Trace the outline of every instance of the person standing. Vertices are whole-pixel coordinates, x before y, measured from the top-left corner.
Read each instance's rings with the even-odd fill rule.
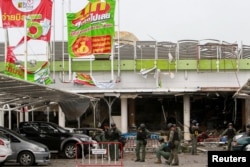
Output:
[[[148,139],[150,134],[148,130],[146,128],[145,124],[143,123],[141,124],[140,125],[140,126],[137,131],[136,140],[136,150],[135,148],[136,154],[136,158],[135,162],[145,162],[146,151],[147,139]],[[140,150],[142,153],[141,158],[140,155]]]
[[[250,136],[250,124],[249,122],[246,126],[246,135],[249,136]]]
[[[193,120],[189,130],[190,130],[191,139],[192,143],[192,149],[191,151],[192,155],[197,155],[197,140],[199,133],[199,125],[197,121],[195,120]]]
[[[118,161],[119,157],[119,145],[116,143],[115,142],[119,142],[119,140],[121,137],[121,131],[117,128],[115,123],[111,123],[111,127],[110,131],[109,140],[110,142],[114,142],[112,143],[110,145],[110,157],[111,161]]]
[[[168,126],[170,129],[168,144],[170,145],[170,156],[167,162],[166,162],[168,165],[177,166],[179,165],[178,150],[179,140],[179,136],[178,132],[176,128],[177,127],[173,125],[175,124],[169,123]]]
[[[183,140],[182,141],[183,137],[183,134],[181,128],[175,124],[173,125],[176,126],[176,130],[177,130],[179,136],[179,140],[178,151],[179,155],[182,151],[182,147],[181,144]]]
[[[230,151],[231,149],[231,144],[233,140],[233,138],[236,134],[236,131],[234,127],[233,129],[233,125],[234,124],[230,123],[228,124],[228,128],[225,129],[220,136],[220,138],[225,135],[227,136],[227,150]]]
[[[156,160],[155,164],[160,164],[162,163],[161,158],[161,156],[165,158],[167,160],[169,159],[170,155],[170,149],[168,143],[164,141],[164,138],[159,138],[159,141],[160,145],[157,149],[156,151],[156,155],[157,161]]]

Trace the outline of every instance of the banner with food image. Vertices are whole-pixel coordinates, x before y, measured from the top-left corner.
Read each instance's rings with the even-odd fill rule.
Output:
[[[87,56],[93,54],[104,54],[111,53],[112,47],[112,41],[114,34],[114,17],[116,0],[91,0],[85,7],[85,8],[80,11],[76,13],[67,13],[68,42],[68,51],[69,55],[73,58]]]
[[[53,3],[52,0],[2,0],[1,2],[2,24],[3,28],[24,27],[24,20],[26,16],[27,33],[27,37],[32,39],[48,41],[50,40],[51,23],[52,15],[52,7]]]

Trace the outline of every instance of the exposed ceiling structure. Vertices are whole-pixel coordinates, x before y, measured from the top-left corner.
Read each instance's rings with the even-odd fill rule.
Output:
[[[76,111],[76,108],[83,108],[79,110],[86,109],[89,105],[91,99],[94,100],[92,97],[79,94],[73,93],[68,92],[57,89],[47,87],[47,86],[30,82],[7,76],[3,74],[0,74],[0,110],[18,110],[25,107],[29,107],[38,108],[45,107],[51,104],[56,103],[60,105],[67,104],[71,104],[71,108],[66,111],[62,111],[66,114],[73,114],[69,112],[72,110],[74,114],[74,112],[78,112],[77,116],[81,115],[84,111]],[[79,106],[78,103],[81,103],[82,106]],[[8,104],[9,107],[4,107]]]

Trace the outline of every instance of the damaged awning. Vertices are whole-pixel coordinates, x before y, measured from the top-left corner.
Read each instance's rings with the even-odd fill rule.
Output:
[[[234,98],[249,99],[250,99],[250,79],[248,79],[248,81],[234,94]]]
[[[0,109],[4,110],[3,106],[8,105],[12,107],[8,110],[17,110],[28,106],[32,106],[37,108],[50,105],[52,103],[58,103],[61,107],[63,112],[64,112],[67,119],[71,120],[75,119],[80,116],[86,111],[90,104],[90,100],[94,100],[94,98],[80,94],[68,92],[53,88],[43,85],[31,82],[26,81],[8,76],[0,73]]]

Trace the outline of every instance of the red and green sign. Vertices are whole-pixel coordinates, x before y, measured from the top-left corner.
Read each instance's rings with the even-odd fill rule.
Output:
[[[70,56],[74,58],[74,57],[78,57],[87,56],[93,54],[104,54],[111,53],[112,47],[112,41],[114,34],[114,17],[116,0],[108,0],[104,1],[98,0],[92,0],[86,5],[84,9],[76,13],[67,13],[68,27],[68,51]]]
[[[15,55],[13,51],[16,48],[12,47],[8,47],[7,49],[7,53],[5,70],[5,74],[12,76],[17,78],[24,79],[25,71],[25,69],[23,65],[17,63],[18,60],[17,60]],[[52,83],[52,81],[49,75],[49,66],[48,62],[44,62],[44,64],[39,68],[34,71],[27,70],[27,80],[29,81],[38,83],[43,84],[47,84],[45,85]]]
[[[52,12],[52,0],[2,0],[0,4],[2,16],[2,22],[3,28],[22,27],[24,27],[25,18],[27,22],[27,34],[28,38],[40,40],[49,41],[50,40],[50,36]]]
[[[24,37],[22,37],[16,46],[8,46],[7,48],[5,70],[5,74],[12,76],[17,78],[24,79],[25,72],[25,67],[19,63],[14,53],[14,49],[28,41],[33,40],[42,40],[47,42],[50,41],[51,28],[52,8],[52,4],[53,6],[52,0],[0,0],[0,5],[2,20],[2,24],[5,29],[16,27],[27,27],[27,34],[24,34]],[[48,62],[44,62],[42,66],[35,70],[31,70],[27,69],[27,80],[30,81],[44,84],[48,84],[52,81],[49,76],[49,66]],[[27,41],[25,41],[25,36],[27,36]],[[26,23],[26,25],[23,24]]]

